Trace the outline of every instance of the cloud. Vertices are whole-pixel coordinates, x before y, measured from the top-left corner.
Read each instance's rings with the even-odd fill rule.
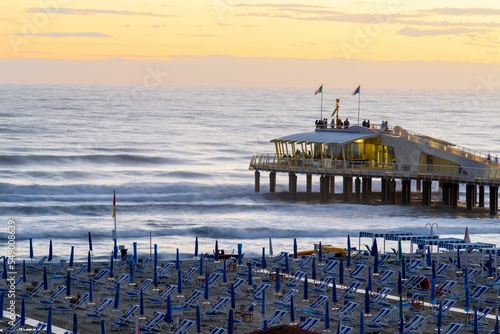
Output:
[[[439,29],[421,29],[411,28],[407,26],[402,28],[398,33],[405,36],[412,37],[435,36],[452,35],[465,34],[476,33],[480,32],[483,33],[489,31],[486,29],[477,29],[461,28]]]
[[[6,36],[10,36],[33,37],[48,37],[55,38],[76,37],[82,37],[105,38],[111,38],[111,36],[107,34],[95,32],[53,32],[51,33],[15,33],[4,35]]]
[[[32,13],[45,13],[50,12],[56,14],[79,15],[105,14],[112,15],[140,16],[145,16],[168,17],[172,17],[175,15],[165,15],[148,12],[137,12],[122,10],[115,10],[93,9],[83,9],[61,8],[56,8],[52,9],[44,8],[30,8],[25,11]]]
[[[500,15],[500,9],[486,8],[451,8],[448,7],[444,8],[436,8],[421,12],[426,12],[430,14],[442,15],[463,16],[493,16]]]

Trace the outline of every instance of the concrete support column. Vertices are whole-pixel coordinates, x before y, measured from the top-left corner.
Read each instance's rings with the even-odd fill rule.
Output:
[[[359,203],[361,200],[361,181],[359,177],[356,177],[355,182],[355,198],[357,203]]]
[[[255,192],[258,193],[260,192],[260,171],[255,171]]]
[[[455,209],[458,207],[459,191],[459,184],[457,184],[453,183],[452,185],[451,183],[451,197],[450,195],[451,203],[451,207]]]
[[[381,202],[384,203],[387,201],[387,194],[388,180],[383,178],[381,180]]]
[[[349,200],[349,194],[351,193],[352,189],[352,177],[343,177],[343,200],[344,202],[348,202]],[[351,188],[351,192],[350,190]]]
[[[306,191],[307,193],[311,193],[312,191],[312,174],[307,174],[306,177]]]
[[[411,180],[402,180],[402,204],[411,204]]]
[[[479,207],[483,207],[485,206],[484,199],[485,194],[484,189],[484,185],[480,185],[479,188],[479,194],[478,205]]]
[[[496,187],[490,186],[490,192],[489,190],[490,196],[490,215],[496,215],[498,210],[498,187]]]
[[[432,198],[431,199],[432,187],[432,183],[433,182],[424,180],[422,183],[423,192],[422,193],[422,205],[425,206],[430,206]]]
[[[297,197],[297,177],[295,173],[289,173],[289,190],[291,194],[292,199],[294,199],[294,201]]]
[[[331,175],[333,176],[330,176],[330,194],[335,194],[335,176]]]
[[[367,201],[368,200],[369,186],[369,181],[372,181],[368,178],[362,178],[362,199],[363,201]]]
[[[325,195],[324,193],[325,198],[325,202],[327,202],[329,201],[330,189],[330,176],[326,175],[324,180],[325,184],[324,186],[325,188]]]
[[[444,206],[449,206],[451,201],[450,199],[451,189],[450,183],[443,183],[442,186],[442,201]]]
[[[388,195],[389,203],[395,205],[396,203],[396,180],[394,179],[388,181]]]
[[[421,192],[422,190],[422,180],[418,179],[416,179],[416,190],[417,192]]]
[[[322,203],[326,202],[325,197],[325,176],[320,176],[320,181],[319,179],[320,185],[320,202]]]
[[[473,196],[474,194],[474,185],[468,184],[466,186],[466,206],[467,210],[472,210],[472,208],[474,204]]]
[[[270,172],[269,176],[270,180],[270,192],[272,193],[276,192],[276,172]]]

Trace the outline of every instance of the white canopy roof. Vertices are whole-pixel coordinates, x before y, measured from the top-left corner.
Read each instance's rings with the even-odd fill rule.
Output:
[[[302,133],[288,135],[276,139],[272,139],[271,142],[283,141],[292,142],[320,143],[333,144],[337,144],[341,145],[363,139],[379,137],[377,133],[369,134],[363,134],[355,132],[332,130],[324,130],[322,131],[318,131]]]

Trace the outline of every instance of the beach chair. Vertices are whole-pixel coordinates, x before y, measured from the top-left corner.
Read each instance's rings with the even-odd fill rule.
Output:
[[[280,269],[280,266],[276,265],[273,265],[270,269],[264,272],[264,273],[261,277],[262,282],[274,282],[274,278],[273,278],[275,274],[277,269]]]
[[[28,273],[36,271],[41,267],[43,267],[44,264],[48,257],[44,256],[43,257],[39,259],[36,263],[28,265],[26,265],[26,270]]]
[[[181,306],[186,310],[190,310],[193,308],[195,308],[198,302],[198,300],[203,294],[203,292],[199,290],[194,290],[185,300],[181,302]]]
[[[337,272],[340,262],[340,260],[336,259],[329,259],[326,263],[322,268],[321,270],[323,274],[331,276],[338,276],[338,272]]]
[[[366,270],[366,265],[362,263],[356,263],[354,269],[349,275],[350,278],[359,281],[366,281],[366,277],[365,279],[363,275],[364,273],[365,268]]]
[[[154,298],[148,298],[147,301],[148,302],[155,308],[158,304],[161,308],[162,307],[164,302],[167,300],[168,296],[171,296],[177,289],[177,285],[168,285],[165,290],[162,291],[159,295]]]
[[[313,261],[314,261],[315,257],[315,255],[306,255],[299,261],[298,266],[303,270],[311,270]]]
[[[371,298],[370,303],[377,306],[387,307],[391,305],[387,300],[387,296],[392,292],[392,288],[386,287],[378,291],[376,295]]]
[[[475,301],[476,302],[484,302],[485,300],[483,295],[489,288],[488,286],[484,285],[476,285],[472,291],[470,291],[470,296],[469,294],[470,300],[471,302]]]
[[[53,268],[51,268],[50,273],[55,274],[59,273],[58,272],[63,270],[64,266],[65,265],[67,261],[65,259],[61,259],[57,265]]]
[[[320,294],[327,292],[329,288],[332,283],[334,278],[332,276],[328,276],[321,281],[321,282],[310,289],[310,292]]]
[[[208,318],[218,318],[220,314],[225,314],[227,313],[226,309],[226,305],[230,302],[230,298],[226,297],[219,297],[217,301],[213,304],[210,307],[206,312],[202,312],[204,313],[202,314]]]
[[[149,258],[147,258],[141,262],[139,266],[135,269],[134,275],[137,277],[143,277],[147,274],[150,264],[153,263],[153,259]]]
[[[425,322],[426,317],[425,317],[421,315],[417,314],[404,325],[403,329],[404,333],[418,333],[422,334],[421,330],[420,329],[421,325]]]
[[[305,320],[305,321],[301,323],[298,327],[299,328],[304,330],[313,331],[314,325],[315,327],[318,322],[319,324],[320,319],[318,318],[310,317]]]
[[[164,321],[165,313],[159,312],[154,312],[153,316],[150,318],[148,320],[145,324],[141,325],[140,328],[141,333],[155,330],[158,331],[163,331],[163,329],[160,324]]]
[[[100,320],[101,319],[103,314],[105,314],[110,315],[108,311],[109,306],[113,303],[113,299],[107,298],[105,298],[101,300],[101,301],[92,311],[92,313],[89,313],[85,314],[85,318],[84,321],[96,322]]]
[[[444,296],[452,294],[452,291],[453,287],[458,283],[454,280],[446,280],[440,285],[436,288],[436,295],[441,296],[445,295]]]
[[[111,328],[114,329],[120,330],[123,328],[128,328],[129,326],[128,322],[132,322],[133,315],[137,310],[139,307],[139,305],[131,305],[131,307],[121,315],[117,316],[114,321],[110,324]]]
[[[42,322],[38,322],[33,329],[26,333],[33,334],[39,334],[45,331],[47,324]]]
[[[176,265],[172,262],[168,263],[165,266],[157,268],[157,275],[158,281],[160,281],[162,282],[170,278],[169,271]]]
[[[389,268],[388,266],[388,262],[390,258],[390,254],[388,254],[386,253],[381,256],[378,263],[378,267],[385,270]]]
[[[146,293],[146,290],[152,282],[152,281],[153,280],[148,278],[141,282],[141,284],[136,288],[132,291],[126,291],[125,294],[126,295],[129,297],[129,300],[136,299],[138,299],[142,290],[143,293]]]
[[[97,286],[102,279],[110,273],[109,269],[102,269],[93,277],[91,277],[92,279],[93,284]],[[80,285],[84,287],[89,285],[89,280],[85,279],[82,280],[78,279],[77,280],[77,281]]]
[[[41,291],[43,290],[43,282],[40,282],[33,290],[29,291],[27,291],[28,296],[32,296],[30,297],[41,295]]]
[[[327,299],[328,301],[328,296],[324,295],[319,295],[316,299],[311,302],[311,304],[302,309],[298,310],[298,312],[306,313],[311,315],[320,316],[324,316],[325,312],[325,307]]]
[[[348,301],[338,312],[338,313],[333,314],[333,319],[337,320],[342,319],[342,321],[351,321],[355,320],[353,315],[355,309],[356,310],[359,305],[358,303],[352,301]]]
[[[282,251],[274,258],[272,262],[281,266],[284,266],[285,264],[286,259],[289,255],[289,253],[288,252],[284,252]]]
[[[269,317],[264,320],[267,321],[267,327],[271,327],[280,325],[284,317],[288,312],[284,310],[278,309],[276,309]],[[264,327],[264,322],[261,327],[258,329],[263,329]]]
[[[477,325],[478,329],[482,329],[487,328],[489,324],[487,318],[488,314],[490,313],[493,308],[491,307],[486,307],[477,311]],[[466,324],[467,325],[473,327],[474,327],[475,322],[473,313],[472,312],[471,320],[472,321]]]
[[[406,272],[411,274],[416,272],[419,269],[423,267],[423,263],[422,259],[413,258],[410,262],[407,263],[405,268]]]
[[[259,301],[262,300],[262,295],[265,294],[268,289],[269,289],[270,285],[266,283],[261,283],[257,288],[253,290],[250,296],[250,299],[257,300]]]
[[[49,297],[47,300],[41,300],[37,302],[39,303],[41,308],[47,308],[50,306],[52,306],[55,301],[60,300],[58,301],[63,301],[62,298],[62,297],[66,290],[66,286],[59,286],[57,290],[51,295]]]
[[[240,288],[246,281],[245,279],[238,277],[237,277],[232,284],[233,286],[233,288],[235,296],[240,296],[242,293],[240,289]],[[224,293],[229,294],[231,293],[231,289],[230,286],[231,284],[229,284],[229,286],[225,288]]]
[[[305,273],[305,272],[299,270],[295,272],[295,274],[286,281],[285,284],[288,287],[297,287],[301,285],[304,278],[306,274]]]
[[[403,285],[404,290],[408,290],[419,289],[421,284],[426,278],[425,276],[417,275],[413,275],[415,276],[411,276]]]
[[[211,327],[209,333],[212,334],[225,334],[227,330],[225,328],[217,327]]]
[[[226,259],[226,271],[229,270],[229,266],[230,266],[236,263],[237,259],[236,257],[228,257],[230,258]],[[223,273],[224,269],[224,263],[221,263],[216,270]]]
[[[357,281],[352,281],[349,285],[341,294],[341,298],[349,300],[356,299],[358,296],[357,292],[360,287],[361,287],[362,283],[363,282]]]
[[[24,277],[25,276],[21,275],[19,276],[18,276],[14,283],[14,287],[16,288],[17,291],[18,286],[23,282],[24,278]]]
[[[335,330],[335,334],[349,334],[353,329],[352,327],[344,325],[342,325],[340,331],[340,332],[337,330]]]
[[[130,258],[133,256],[130,254],[126,254],[128,255],[123,256],[118,263],[119,266],[128,265],[130,261]]]
[[[366,331],[371,332],[373,331],[382,332],[382,327],[387,326],[389,325],[386,320],[388,316],[392,311],[391,309],[387,308],[382,308],[371,319],[365,322]]]
[[[168,332],[171,334],[184,334],[188,333],[190,328],[195,324],[195,321],[188,319],[184,319],[170,331]]]
[[[446,299],[442,301],[441,302],[442,316],[444,317],[453,316],[450,310],[455,305],[457,301],[453,299]],[[439,310],[439,306],[430,312],[430,315],[436,318],[438,317]]]
[[[4,333],[17,333],[21,325],[21,318],[20,316],[16,316],[16,318],[13,323],[8,326],[4,329],[3,328]]]
[[[376,283],[379,285],[392,287],[396,287],[397,285],[397,283],[396,283],[391,280],[393,277],[395,273],[395,271],[393,270],[384,270],[378,278],[377,277]]]
[[[446,328],[441,331],[441,334],[454,334],[458,333],[458,332],[462,326],[462,324],[454,322],[451,322]]]
[[[471,267],[467,268],[467,276],[468,282],[469,284],[473,283],[477,283],[475,279],[475,278],[480,271],[481,270],[479,270],[475,268],[469,268]],[[464,284],[465,274],[465,272],[461,279],[461,283]]]
[[[298,293],[298,290],[294,289],[289,289],[280,299],[272,303],[275,305],[279,307],[286,308],[290,307],[290,299]]]
[[[116,280],[112,281],[109,285],[105,287],[106,292],[110,294],[114,294],[116,290],[116,287],[119,282],[120,286],[124,286],[129,279],[130,278],[129,274],[121,274]]]
[[[85,272],[86,272],[87,268],[87,264],[81,264],[80,267],[79,266],[76,270],[75,269],[71,275],[71,279],[74,280],[78,280],[79,277]]]
[[[438,267],[436,269],[436,280],[446,280],[447,278],[447,276],[445,274],[446,270],[449,268],[449,264],[444,262],[440,262],[438,265]],[[424,275],[430,278],[432,277],[432,273]]]
[[[194,273],[198,270],[197,267],[190,267],[187,272],[182,275],[181,278],[183,284],[193,284],[193,277]]]
[[[218,272],[214,272],[209,275],[208,280],[209,287],[219,286],[217,284],[217,282],[222,276],[222,274]]]
[[[76,302],[72,303],[70,303],[70,307],[68,307],[72,310],[75,310],[79,308],[86,308],[85,305],[85,304],[89,298],[89,293],[86,293],[80,297]]]

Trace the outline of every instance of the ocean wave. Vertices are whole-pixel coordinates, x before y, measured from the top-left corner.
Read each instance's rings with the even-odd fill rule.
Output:
[[[109,165],[123,165],[127,166],[134,165],[164,165],[178,163],[177,159],[162,157],[140,155],[124,154],[103,155],[97,154],[90,154],[88,155],[13,155],[0,155],[0,164],[5,167],[6,166],[47,165],[65,165],[86,164]]]

